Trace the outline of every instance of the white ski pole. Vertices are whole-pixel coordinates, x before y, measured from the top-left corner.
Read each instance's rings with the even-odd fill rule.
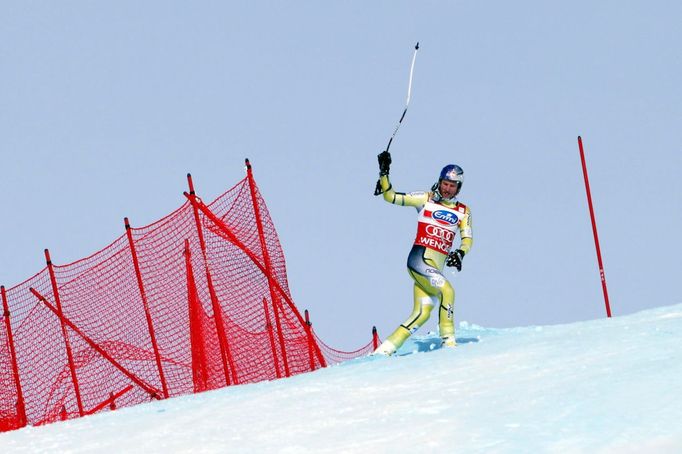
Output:
[[[413,79],[413,75],[416,58],[417,52],[419,49],[419,42],[417,42],[414,51],[410,68],[408,87],[407,97],[406,104],[405,108],[395,129],[390,139],[386,148],[386,151],[388,151],[394,138],[396,135],[400,127],[408,109],[411,96],[412,83]]]
[[[411,63],[409,77],[407,97],[406,101],[406,105],[402,114],[398,122],[392,135],[389,140],[385,151],[388,152],[393,140],[395,137],[406,115],[408,109],[411,96],[412,83],[413,79],[413,75],[417,52],[419,49],[419,42],[417,42],[415,46]],[[376,196],[380,195],[383,191],[381,188],[380,181],[377,181],[377,183],[374,194]]]

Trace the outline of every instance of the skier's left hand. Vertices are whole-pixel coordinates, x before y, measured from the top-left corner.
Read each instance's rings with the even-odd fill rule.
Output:
[[[456,267],[457,271],[461,271],[462,265],[462,260],[465,254],[463,250],[457,249],[449,253],[446,259],[446,265],[450,267]]]

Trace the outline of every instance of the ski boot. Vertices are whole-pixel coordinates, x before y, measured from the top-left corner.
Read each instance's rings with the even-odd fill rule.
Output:
[[[389,340],[385,340],[382,344],[378,346],[376,350],[370,354],[374,356],[380,355],[385,356],[390,356],[395,353],[397,349],[395,345]]]
[[[453,348],[457,346],[456,340],[454,335],[450,336],[446,336],[442,337],[442,347]]]

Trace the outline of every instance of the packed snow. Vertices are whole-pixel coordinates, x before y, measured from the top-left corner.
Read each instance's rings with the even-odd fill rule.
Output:
[[[74,420],[0,434],[0,453],[121,453],[188,452],[197,453],[252,452],[312,453],[329,452],[601,452],[605,453],[682,452],[682,304],[619,317],[553,326],[536,326],[507,329],[489,329],[462,322],[457,332],[459,347],[441,350],[436,335],[415,336],[393,357],[367,357],[287,379],[240,386],[156,402]]]

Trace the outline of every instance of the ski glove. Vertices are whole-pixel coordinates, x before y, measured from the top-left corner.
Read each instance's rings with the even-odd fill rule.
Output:
[[[390,165],[392,161],[390,153],[387,151],[383,151],[378,155],[378,159],[380,171],[380,176],[389,175]]]
[[[446,265],[450,267],[456,267],[457,271],[461,271],[462,265],[462,260],[465,254],[463,250],[457,249],[449,253],[446,259]]]

